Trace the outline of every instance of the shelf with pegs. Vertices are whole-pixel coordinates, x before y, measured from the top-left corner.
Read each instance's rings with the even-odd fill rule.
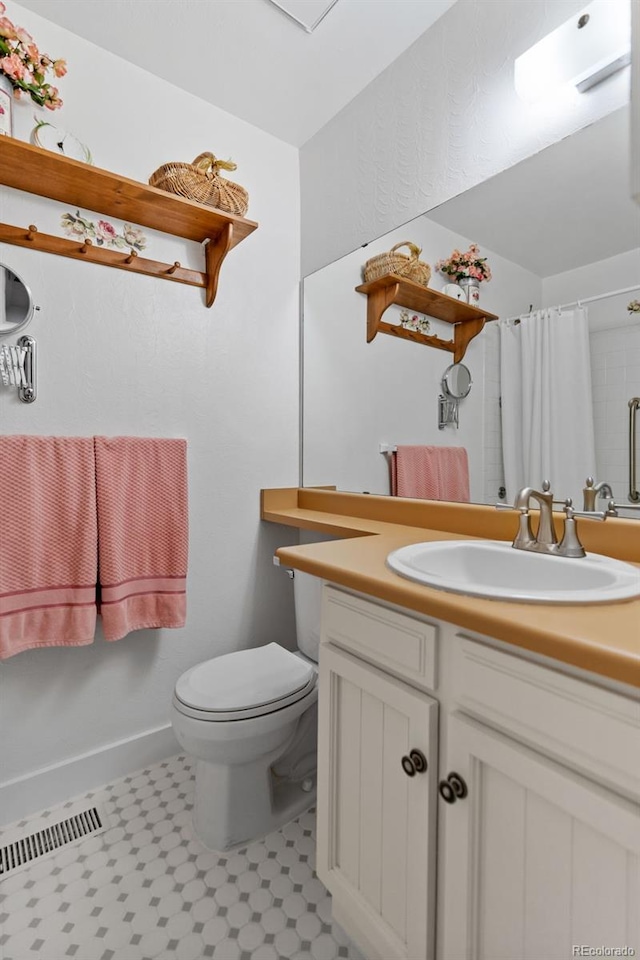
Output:
[[[92,245],[90,241],[75,241],[39,232],[34,225],[24,228],[0,223],[0,241],[185,284],[204,288],[206,305],[210,307],[215,300],[221,266],[228,252],[257,228],[257,223],[126,178],[90,165],[70,159],[10,137],[0,137],[0,184],[96,212],[204,244],[205,268],[203,272],[182,267],[179,262],[169,264],[137,256],[135,251],[119,252]]]
[[[173,265],[140,257],[134,249],[128,253],[106,249],[92,244],[91,240],[75,241],[39,232],[34,225],[22,228],[0,223],[0,241],[37,250],[117,268],[203,288],[207,288],[207,273],[184,268],[176,261]]]
[[[482,331],[485,321],[498,319],[496,315],[399,276],[390,274],[355,287],[356,291],[367,295],[367,342],[371,342],[379,332],[451,352],[456,364],[462,360],[469,342]],[[387,308],[393,304],[403,306],[454,325],[454,340],[448,341],[436,336],[428,335],[383,321],[382,317]]]

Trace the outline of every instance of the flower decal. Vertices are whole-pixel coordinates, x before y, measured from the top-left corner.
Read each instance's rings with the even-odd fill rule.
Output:
[[[400,314],[400,323],[403,328],[424,334],[428,333],[430,329],[430,321],[425,317],[418,314],[411,314],[406,310],[402,310]]]
[[[90,239],[99,246],[139,252],[146,248],[147,239],[143,232],[138,228],[125,223],[121,234],[109,221],[101,219],[95,222],[82,215],[79,210],[74,214],[67,212],[61,216],[61,225],[67,236],[77,240]]]

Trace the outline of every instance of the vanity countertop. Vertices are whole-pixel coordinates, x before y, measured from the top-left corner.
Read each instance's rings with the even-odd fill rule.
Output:
[[[318,488],[263,490],[261,515],[264,520],[345,538],[340,540],[280,548],[275,552],[282,563],[337,584],[400,606],[506,642],[614,680],[640,687],[640,599],[612,604],[576,605],[528,604],[481,599],[437,590],[404,579],[387,568],[386,557],[393,550],[414,542],[478,537],[497,540],[512,540],[518,522],[515,514],[480,505],[443,503],[344,493]],[[640,528],[637,521],[617,520],[600,523],[585,521],[580,524],[580,535],[587,551],[605,554],[640,565]]]

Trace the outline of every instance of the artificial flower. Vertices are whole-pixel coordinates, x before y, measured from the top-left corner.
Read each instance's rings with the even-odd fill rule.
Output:
[[[481,282],[491,280],[492,275],[486,259],[479,256],[480,250],[477,244],[472,243],[467,251],[463,253],[456,248],[448,259],[438,261],[435,266],[436,270],[453,277],[458,281],[465,278],[476,279]]]
[[[16,27],[10,19],[4,16],[6,5],[0,1],[0,72],[5,74],[14,88],[14,97],[19,100],[23,94],[28,94],[34,102],[51,110],[59,109],[62,105],[58,89],[45,81],[45,73],[51,69],[56,77],[63,77],[67,72],[66,61],[62,59],[53,60],[46,54],[42,55],[32,37],[23,27]]]

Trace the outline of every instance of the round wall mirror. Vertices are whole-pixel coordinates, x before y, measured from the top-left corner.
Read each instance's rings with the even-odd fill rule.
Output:
[[[34,305],[30,290],[21,278],[7,266],[0,263],[0,337],[13,334],[26,326],[31,319],[34,311]]]
[[[442,387],[443,391],[449,398],[458,400],[467,397],[470,391],[472,383],[472,378],[469,370],[463,363],[457,363],[449,366],[444,373],[442,380]]]

